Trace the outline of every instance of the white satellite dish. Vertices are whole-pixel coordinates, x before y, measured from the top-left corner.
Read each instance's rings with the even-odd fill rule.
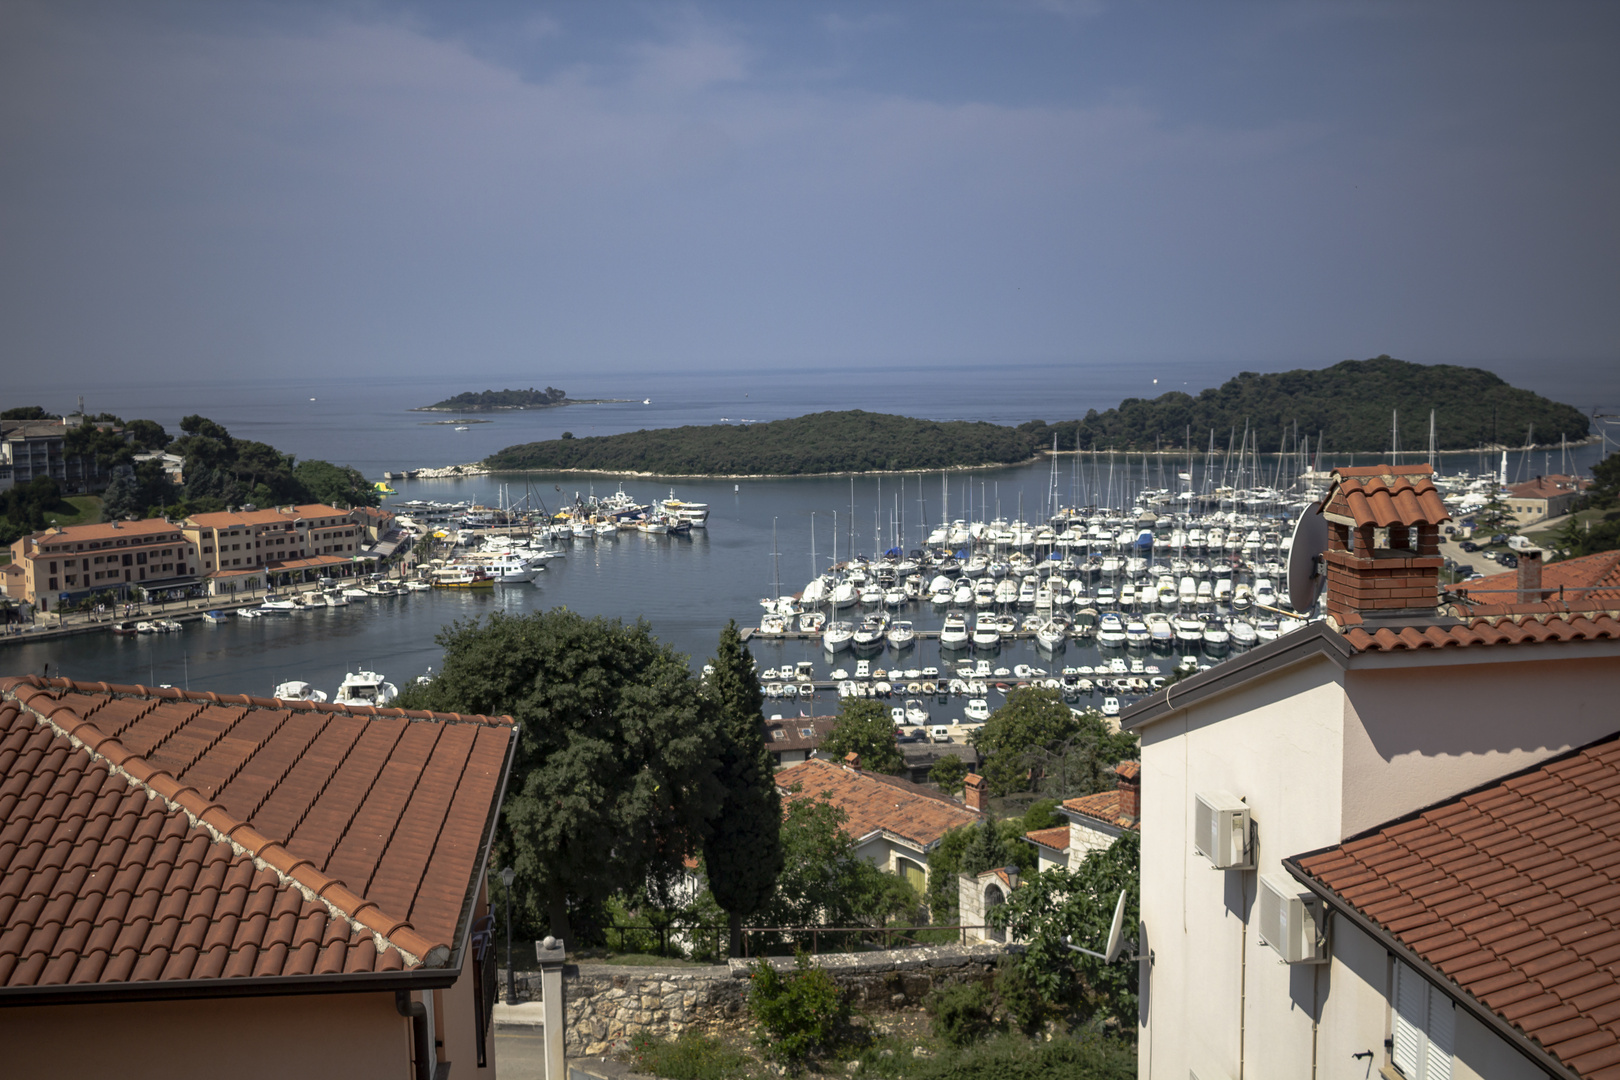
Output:
[[[1073,944],[1066,935],[1062,941],[1068,949],[1102,960],[1107,963],[1113,963],[1119,958],[1125,944],[1122,937],[1126,892],[1122,890],[1118,898],[1104,952],[1097,952]]]
[[[1328,538],[1328,522],[1321,512],[1321,505],[1317,504],[1305,509],[1295,523],[1287,567],[1287,583],[1289,602],[1294,610],[1302,614],[1307,613],[1314,604],[1323,584],[1323,578],[1318,559],[1326,550]]]

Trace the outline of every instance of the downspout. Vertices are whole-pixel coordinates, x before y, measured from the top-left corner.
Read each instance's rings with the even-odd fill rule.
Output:
[[[1246,967],[1248,916],[1247,887],[1247,870],[1240,870],[1240,891],[1243,913],[1240,942],[1240,1001],[1239,1062],[1238,1080],[1244,1080],[1246,1060],[1245,1050],[1246,1028]]]
[[[415,1080],[433,1080],[433,1064],[428,1031],[427,1009],[422,1002],[411,1000],[409,991],[395,990],[396,1011],[411,1022],[415,1066],[414,1073]]]

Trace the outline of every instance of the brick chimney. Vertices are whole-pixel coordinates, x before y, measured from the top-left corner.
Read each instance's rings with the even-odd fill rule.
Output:
[[[987,797],[987,783],[984,778],[975,773],[969,773],[964,778],[964,803],[971,810],[981,813],[985,812]]]
[[[844,756],[844,767],[852,771],[860,772],[860,758],[857,752],[851,751]]]
[[[1120,816],[1140,819],[1140,766],[1138,762],[1121,762],[1115,769],[1117,780],[1117,789],[1120,795]]]
[[[1519,551],[1517,572],[1518,602],[1523,603],[1539,602],[1545,599],[1547,595],[1542,588],[1543,551],[1537,547]]]
[[[1321,512],[1328,522],[1328,543],[1324,558],[1326,589],[1325,609],[1330,620],[1340,628],[1368,620],[1417,622],[1432,618],[1439,604],[1439,525],[1451,519],[1432,481],[1432,468],[1426,465],[1334,469],[1329,493]]]

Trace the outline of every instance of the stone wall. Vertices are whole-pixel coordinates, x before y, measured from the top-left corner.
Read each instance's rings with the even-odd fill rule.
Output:
[[[564,975],[567,1054],[571,1057],[612,1053],[632,1036],[644,1032],[662,1040],[693,1029],[708,1033],[743,1030],[751,1026],[746,1007],[749,963],[733,959],[726,967],[692,968],[622,967],[598,964],[567,965]],[[828,971],[859,1009],[882,1011],[920,1004],[938,985],[991,978],[1004,948],[998,944],[909,948],[856,954],[827,954],[812,958],[813,965]],[[518,977],[519,997],[532,1000],[539,996],[539,976]],[[794,968],[793,958],[772,958],[773,965],[784,971]]]

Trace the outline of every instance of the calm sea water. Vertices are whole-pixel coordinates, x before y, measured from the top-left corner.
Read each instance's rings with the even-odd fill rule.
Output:
[[[1072,494],[1122,497],[1144,485],[1143,462],[1061,458],[1055,479],[1048,463],[951,476],[946,493],[939,475],[676,482],[679,497],[710,503],[710,527],[689,539],[624,534],[613,540],[574,543],[534,584],[497,589],[493,596],[454,595],[443,591],[226,625],[190,624],[182,634],[117,638],[110,634],[0,649],[0,669],[267,695],[278,681],[299,677],[331,692],[358,665],[377,669],[399,684],[442,662],[434,638],[445,626],[496,611],[524,612],[562,605],[587,614],[646,620],[663,640],[699,663],[712,654],[720,627],[734,617],[741,626],[758,622],[760,596],[799,591],[817,566],[894,543],[903,522],[905,547],[919,546],[923,523],[949,517],[1041,516],[1053,489],[1066,504]],[[195,412],[296,455],[353,464],[375,478],[383,471],[473,461],[515,442],[554,437],[566,429],[585,435],[724,420],[767,420],[853,406],[939,419],[979,419],[1008,424],[1081,415],[1182,384],[1194,391],[1228,376],[1205,365],[999,368],[995,375],[922,369],[594,376],[595,383],[553,376],[405,379],[381,383],[345,378],[305,386],[241,385],[104,388],[84,403],[91,410],[152,418],[176,431],[180,417]],[[560,384],[573,395],[634,398],[634,402],[495,415],[459,433],[409,409],[467,389]],[[611,491],[620,481],[596,476],[473,477],[396,483],[398,498],[494,503],[529,496],[553,506],[577,493]],[[1620,388],[1548,370],[1561,387],[1503,374],[1516,383],[1576,403],[1620,398]],[[815,659],[823,677],[833,665],[823,662],[819,644],[788,642],[754,644],[762,667]],[[1007,646],[996,663],[1052,665],[1098,663],[1097,653],[1072,646],[1056,664],[1039,661],[1031,644]],[[1559,453],[1510,454],[1509,477],[1558,470]],[[627,478],[622,485],[641,502],[669,494],[670,484]],[[904,667],[941,666],[936,644],[922,642],[901,660]],[[928,604],[903,615],[928,630],[940,621]],[[25,390],[7,396],[56,408],[73,404]],[[1449,458],[1447,469],[1495,469],[1499,461]],[[1579,448],[1574,463],[1583,469],[1598,457],[1598,448]],[[1147,466],[1146,486],[1159,486],[1158,461]],[[836,698],[814,704],[818,713],[836,709]]]

